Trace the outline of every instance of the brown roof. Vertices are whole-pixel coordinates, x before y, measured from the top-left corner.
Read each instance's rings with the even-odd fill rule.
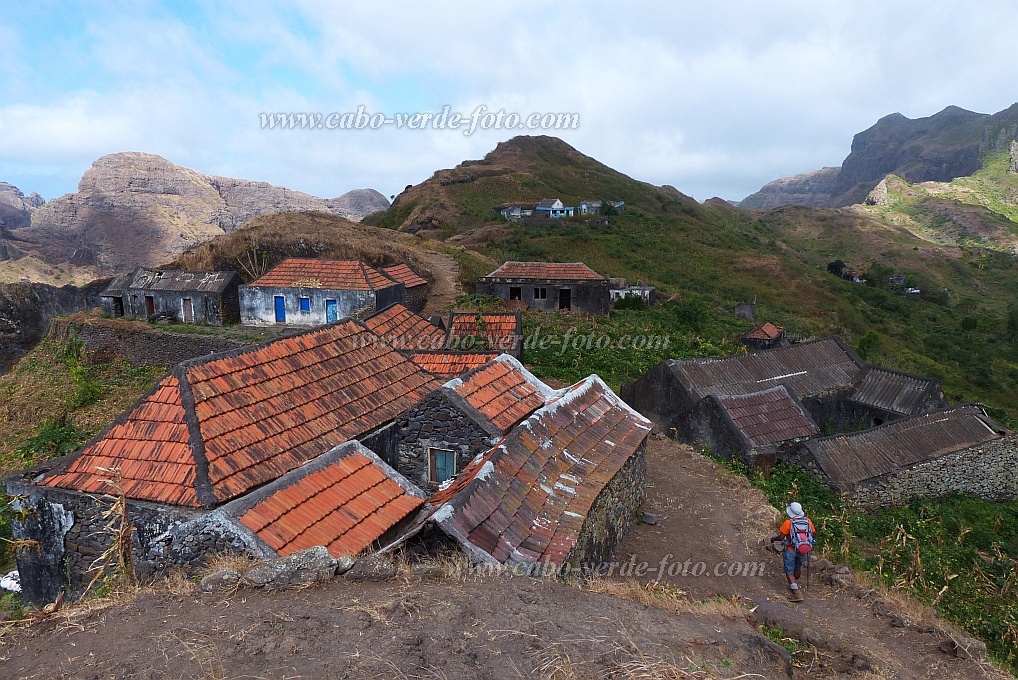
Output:
[[[936,380],[873,366],[869,366],[862,371],[857,381],[857,385],[850,398],[852,401],[902,415],[916,415],[926,409],[930,402],[946,407],[939,384]]]
[[[779,386],[766,390],[746,395],[726,396],[717,399],[728,414],[736,428],[745,436],[751,448],[755,448],[794,439],[815,436],[819,430],[798,402],[792,397],[784,386]]]
[[[366,290],[371,291],[397,285],[396,281],[358,260],[343,260],[288,258],[248,285],[258,287],[279,287],[336,290]]]
[[[779,384],[788,385],[799,398],[819,393],[834,388],[851,386],[865,364],[837,336],[796,344],[789,347],[766,350],[719,359],[667,360],[672,373],[688,390],[693,401],[712,395],[722,396],[754,393]]]
[[[448,533],[500,563],[526,563],[544,562],[560,566],[567,558],[577,540],[584,521],[597,495],[638,449],[650,431],[651,423],[627,406],[595,375],[567,389],[512,430],[495,448],[477,458],[428,502],[441,505],[430,517]]]
[[[428,281],[415,272],[406,264],[399,264],[392,266],[383,268],[382,271],[391,278],[398,282],[403,283],[406,289],[424,285],[427,285]]]
[[[463,338],[483,337],[488,348],[502,352],[514,352],[522,339],[522,318],[519,312],[505,312],[478,314],[471,312],[453,312],[450,316],[447,348],[470,350]]]
[[[401,304],[394,304],[365,319],[364,324],[374,333],[384,338],[387,343],[398,350],[439,350],[445,347],[446,331],[433,325]]]
[[[521,262],[511,261],[505,263],[497,269],[489,274],[484,278],[539,279],[562,280],[607,280],[583,263],[563,263]]]
[[[346,449],[336,459],[314,471],[297,470],[249,508],[240,514],[239,521],[253,531],[281,556],[318,545],[325,546],[333,557],[357,555],[379,538],[388,530],[424,503],[423,499],[410,494],[391,477],[396,476],[391,468],[357,442],[351,442],[338,450]]]
[[[807,441],[803,445],[811,452],[822,469],[834,484],[844,490],[860,482],[909,467],[915,464],[1000,438],[1002,428],[983,414],[982,409],[974,405],[961,405],[907,418],[862,431]]]
[[[102,468],[119,467],[130,498],[193,506],[219,504],[277,478],[342,443],[369,432],[394,419],[442,384],[355,322],[347,321],[255,346],[180,364],[160,386],[65,464],[65,468],[39,483],[91,492],[101,491],[107,474]]]
[[[775,340],[779,338],[783,332],[783,328],[775,325],[769,322],[766,322],[758,326],[743,335],[743,338],[749,340],[760,340],[764,341]]]
[[[525,370],[518,361],[507,355],[502,355],[491,363],[466,375],[462,380],[452,381],[446,385],[467,401],[480,415],[493,424],[503,434],[543,405],[550,390]]]
[[[408,355],[411,360],[425,370],[437,376],[447,378],[456,378],[493,360],[499,356],[499,352],[468,352],[437,351],[433,352],[416,352]]]

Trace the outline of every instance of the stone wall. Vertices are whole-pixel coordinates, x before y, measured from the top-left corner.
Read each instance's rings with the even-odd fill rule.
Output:
[[[73,337],[82,342],[88,351],[103,356],[114,354],[125,357],[133,366],[150,365],[174,365],[180,362],[214,353],[235,349],[249,343],[209,335],[181,334],[136,327],[130,323],[93,319],[78,321],[67,319],[54,319],[50,327],[50,338],[59,341],[66,341]]]
[[[945,455],[856,485],[848,494],[849,502],[859,509],[865,510],[905,504],[915,496],[935,498],[954,492],[969,494],[995,501],[1006,501],[1018,498],[1018,433],[975,447]]]
[[[428,448],[433,447],[456,451],[456,472],[462,470],[477,454],[489,450],[493,444],[492,437],[452,403],[441,391],[435,390],[397,421],[398,435],[398,456],[395,469],[423,489],[435,488],[438,483],[429,481]]]
[[[566,560],[571,571],[579,570],[589,572],[610,561],[625,534],[636,520],[636,515],[646,498],[646,442],[644,441],[637,450],[599,493],[583,522],[577,541]]]
[[[406,289],[405,298],[405,306],[412,311],[416,313],[421,313],[426,304],[428,297],[429,285],[420,285]]]

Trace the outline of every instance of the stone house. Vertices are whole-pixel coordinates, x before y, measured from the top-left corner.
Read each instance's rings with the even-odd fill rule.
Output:
[[[877,426],[893,420],[946,408],[948,403],[941,386],[935,379],[914,375],[877,366],[867,365],[855,381],[853,391],[848,395],[841,419],[845,421],[854,429]]]
[[[100,306],[103,316],[148,319],[157,316],[164,316],[179,322],[219,325],[240,322],[238,289],[242,281],[233,271],[191,271],[154,269],[139,267],[130,273],[114,279],[100,294]]]
[[[432,494],[427,505],[401,540],[383,550],[389,550],[414,536],[433,537],[439,534],[460,547],[473,562],[521,569],[533,574],[545,574],[555,570],[593,572],[610,560],[645,498],[646,480],[645,443],[652,424],[625,404],[595,374],[546,398],[543,405],[511,429],[494,447],[476,456],[462,471]]]
[[[324,523],[313,535],[321,541],[327,528],[339,553],[359,552],[409,515],[422,495],[378,460],[395,461],[398,444],[393,421],[442,384],[354,321],[348,321],[179,364],[139,401],[75,453],[6,477],[3,484],[27,519],[13,523],[14,538],[37,541],[40,548],[17,559],[26,602],[51,602],[61,590],[79,590],[94,559],[111,541],[100,514],[109,507],[110,477],[115,477],[127,500],[129,519],[137,529],[132,539],[133,560],[142,575],[174,567],[192,568],[203,563],[207,553],[228,550],[265,557],[266,545],[280,555],[299,548],[293,522]],[[358,497],[371,486],[366,475],[380,484],[388,477],[410,498],[396,501],[400,493],[364,497],[357,515],[335,512],[347,496]],[[335,496],[325,496],[307,505],[289,487],[321,489],[324,484],[341,484]],[[298,503],[302,511],[279,524],[273,514],[282,517]],[[353,449],[333,450],[356,439],[360,443]],[[366,461],[371,469],[353,475]],[[310,472],[321,469],[324,474],[310,479]]]
[[[405,306],[415,313],[420,313],[426,305],[429,289],[428,281],[417,273],[406,264],[400,264],[382,268],[382,272],[391,279],[404,284],[405,292]]]
[[[543,405],[554,391],[536,378],[511,356],[503,354],[493,361],[448,382],[425,397],[398,420],[398,457],[395,468],[421,488],[433,490],[466,467],[479,454],[487,451],[513,427]]]
[[[780,452],[800,441],[818,435],[819,429],[800,402],[783,384],[762,391],[748,394],[727,396],[711,395],[702,399],[689,411],[681,416],[678,430],[680,439],[687,443],[707,446],[712,452],[730,459],[739,459],[752,470],[759,466],[768,469],[776,462]]]
[[[576,311],[596,315],[608,315],[610,308],[609,281],[582,263],[563,263],[517,262],[511,260],[486,276],[478,278],[475,288],[476,293],[490,295],[511,301],[522,301],[533,311]]]
[[[576,209],[572,206],[565,206],[561,200],[557,198],[550,199],[543,199],[537,203],[534,209],[534,213],[535,217],[556,219],[554,218],[573,217]]]
[[[535,204],[517,204],[505,204],[497,206],[493,208],[507,220],[517,222],[524,218],[528,218],[533,216],[535,208]]]
[[[961,492],[999,501],[1018,498],[1018,441],[1013,433],[992,420],[977,405],[965,404],[901,419],[866,430],[804,441],[782,457],[788,462],[800,465],[814,474],[827,484],[841,491],[855,507],[865,510],[906,503],[915,496],[936,498],[953,492]]]
[[[657,298],[657,292],[655,287],[641,284],[631,285],[624,279],[610,278],[609,296],[612,303],[627,297],[638,297],[642,299],[645,305],[652,306],[656,304]]]
[[[403,304],[405,300],[405,285],[357,260],[339,260],[288,258],[257,279],[239,287],[241,318],[243,323],[251,325],[266,325],[315,326],[334,322],[340,319],[362,316],[395,303]]]
[[[769,322],[766,322],[757,326],[741,336],[742,342],[749,348],[753,350],[763,350],[786,346],[789,344],[785,337],[784,329]]]

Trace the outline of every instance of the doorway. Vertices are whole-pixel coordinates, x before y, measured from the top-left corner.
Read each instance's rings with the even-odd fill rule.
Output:
[[[194,312],[192,298],[183,298],[182,303],[182,318],[184,323],[194,323]]]
[[[336,300],[332,300],[326,299],[326,323],[332,323],[338,321],[338,305]]]
[[[145,305],[148,318],[155,315],[155,311],[154,296],[145,295]]]
[[[274,301],[275,319],[276,323],[286,323],[285,300],[284,296],[274,296]]]
[[[559,294],[559,310],[571,310],[571,289],[560,289]]]

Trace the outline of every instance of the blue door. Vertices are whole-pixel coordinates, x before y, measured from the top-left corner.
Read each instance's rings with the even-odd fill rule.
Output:
[[[338,320],[338,306],[336,300],[330,300],[326,299],[326,320],[328,324]]]
[[[285,306],[285,298],[282,296],[274,296],[275,316],[275,321],[278,323],[285,323],[286,319]]]
[[[430,451],[432,458],[431,482],[440,483],[445,481],[455,475],[455,451],[433,448]]]

